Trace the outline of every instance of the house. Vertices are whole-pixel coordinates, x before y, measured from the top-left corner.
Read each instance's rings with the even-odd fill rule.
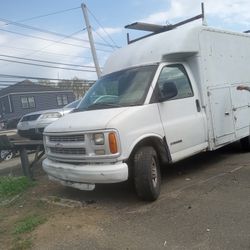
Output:
[[[28,80],[26,80],[10,86],[0,90],[0,122],[8,122],[12,120],[18,120],[24,115],[28,113],[37,111],[42,110],[60,108],[75,100],[75,97],[72,90],[68,90],[47,86],[40,85],[32,82]]]

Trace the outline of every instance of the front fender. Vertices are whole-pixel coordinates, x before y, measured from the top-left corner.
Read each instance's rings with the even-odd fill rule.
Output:
[[[168,144],[165,137],[160,136],[162,135],[154,134],[147,134],[145,135],[140,137],[136,139],[130,147],[129,150],[129,159],[131,159],[139,147],[147,145],[150,146],[154,147],[156,151],[161,162],[162,163],[171,163],[172,161],[169,149]]]

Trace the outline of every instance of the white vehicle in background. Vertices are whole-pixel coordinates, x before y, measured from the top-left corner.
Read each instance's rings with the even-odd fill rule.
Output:
[[[160,195],[161,171],[160,166],[168,165],[204,151],[215,150],[230,143],[240,140],[246,149],[250,150],[250,94],[246,91],[238,91],[237,86],[241,84],[250,85],[250,34],[237,33],[211,28],[204,25],[192,26],[186,25],[177,28],[177,25],[165,26],[136,23],[131,26],[147,30],[158,30],[158,33],[136,41],[117,51],[109,58],[104,68],[102,76],[87,93],[75,112],[68,115],[48,126],[44,132],[44,144],[47,158],[43,162],[43,167],[51,180],[57,181],[64,185],[84,190],[93,190],[97,183],[113,183],[126,181],[129,177],[133,178],[138,196],[145,200],[155,200]]]
[[[60,109],[43,110],[41,111],[34,112],[27,114],[22,117],[17,125],[18,134],[23,137],[25,137],[33,139],[42,139],[42,135],[45,127],[57,120],[61,117],[69,113],[74,110],[77,106],[81,100],[77,100],[72,102]]]

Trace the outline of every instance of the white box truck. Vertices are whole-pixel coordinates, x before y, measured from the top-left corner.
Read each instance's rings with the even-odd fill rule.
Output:
[[[245,148],[250,149],[249,137],[250,133],[250,93],[246,91],[240,91],[236,89],[240,84],[250,85],[250,38],[248,34],[231,32],[212,28],[202,25],[184,25],[177,28],[150,36],[132,43],[114,53],[107,61],[102,76],[87,93],[75,112],[60,119],[46,128],[44,134],[44,144],[47,158],[43,162],[43,168],[51,179],[60,183],[83,190],[91,190],[99,183],[114,183],[126,181],[129,177],[133,178],[136,192],[141,199],[148,200],[156,200],[160,192],[161,176],[160,167],[171,164],[201,152],[214,150],[240,139]]]

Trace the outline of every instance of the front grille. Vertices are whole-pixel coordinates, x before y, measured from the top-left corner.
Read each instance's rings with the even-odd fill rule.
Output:
[[[38,132],[34,129],[30,129],[28,130],[18,130],[18,134],[22,137],[33,139],[37,139],[41,140],[42,138],[42,132],[41,134],[38,130]]]
[[[85,137],[83,133],[82,135],[71,135],[55,136],[49,136],[49,141],[54,142],[83,142],[85,141]]]
[[[50,149],[51,153],[60,154],[75,155],[85,155],[86,153],[86,152],[85,148],[59,148],[51,147]]]
[[[38,117],[42,114],[37,114],[33,115],[28,115],[23,117],[21,121],[21,122],[26,121],[33,121],[38,119]]]

